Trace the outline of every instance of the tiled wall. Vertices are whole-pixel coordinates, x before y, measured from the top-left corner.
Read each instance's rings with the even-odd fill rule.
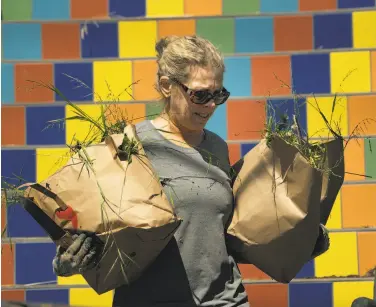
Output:
[[[29,181],[42,181],[61,164],[56,163],[75,133],[81,138],[87,128],[80,123],[68,122],[65,127],[44,129],[47,121],[73,114],[61,99],[48,90],[36,87],[26,80],[41,81],[54,84],[72,101],[82,104],[84,109],[93,116],[99,113],[96,103],[100,95],[105,100],[108,95],[107,81],[113,93],[119,94],[119,104],[135,122],[158,111],[160,107],[154,101],[159,97],[153,88],[156,70],[154,44],[157,39],[168,34],[198,34],[212,40],[225,54],[226,68],[225,85],[232,93],[231,101],[219,108],[208,127],[228,141],[232,160],[237,160],[257,143],[267,115],[264,107],[267,97],[274,106],[288,100],[287,110],[292,111],[292,90],[301,95],[301,101],[314,102],[313,93],[325,114],[329,115],[334,94],[341,94],[333,118],[340,121],[342,135],[350,135],[360,121],[371,117],[376,118],[376,0],[204,0],[2,0],[2,7],[2,153],[2,176],[19,175]],[[307,264],[290,285],[277,284],[252,266],[242,264],[241,269],[253,307],[349,306],[356,296],[372,296],[372,278],[363,277],[376,263],[376,122],[369,121],[360,141],[351,141],[346,149],[346,172],[370,175],[370,178],[347,173],[346,181],[334,207],[329,223],[332,246],[328,253]],[[47,302],[69,303],[73,305],[110,306],[112,292],[98,297],[81,278],[55,278],[50,264],[56,249],[38,225],[19,207],[13,206],[2,219],[2,229],[7,221],[11,243],[3,239],[2,270],[2,287],[4,297]],[[301,107],[302,125],[311,136],[324,125],[311,105]],[[64,73],[75,77],[86,83],[97,95],[73,82]],[[133,83],[126,94],[123,90]]]

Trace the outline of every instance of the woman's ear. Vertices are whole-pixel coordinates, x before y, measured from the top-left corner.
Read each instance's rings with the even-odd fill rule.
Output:
[[[171,96],[171,83],[169,78],[165,76],[163,76],[159,79],[160,89],[165,98],[167,98]]]

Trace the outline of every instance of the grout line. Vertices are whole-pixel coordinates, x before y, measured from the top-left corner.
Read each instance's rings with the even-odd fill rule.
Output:
[[[285,56],[302,55],[321,54],[341,52],[353,52],[376,51],[375,47],[371,48],[337,48],[323,49],[301,50],[280,51],[245,53],[238,52],[230,53],[223,53],[224,57],[241,57],[272,56]],[[73,64],[77,62],[81,63],[99,61],[123,61],[152,60],[156,60],[156,57],[131,57],[127,58],[113,57],[104,57],[96,58],[67,59],[18,59],[14,60],[6,59],[2,59],[2,63],[18,63],[22,64],[29,63],[27,64],[38,63],[73,63]]]
[[[229,99],[229,103],[243,102],[245,100],[255,101],[262,100],[269,100],[294,99],[293,95],[287,95],[281,96],[277,95],[268,97],[262,96],[236,96]],[[38,103],[24,103],[6,104],[2,104],[2,106],[8,107],[25,106],[30,107],[51,106],[66,105],[65,101],[52,101],[54,102]],[[350,93],[337,93],[337,97],[367,96],[376,96],[376,92],[354,92]],[[134,100],[120,101],[116,101],[116,104],[147,104],[151,103],[158,102],[158,98],[153,100]],[[85,101],[73,101],[71,102],[78,105],[91,104],[99,104],[91,100],[87,100]],[[316,97],[333,97],[336,95],[332,93],[319,93],[314,95]],[[308,98],[312,96],[312,92],[311,94],[298,94],[299,98]],[[112,104],[115,102],[103,102],[106,104]]]
[[[19,244],[23,244],[44,243],[53,243],[53,241],[48,237],[24,237],[22,238],[2,238],[2,244],[14,244],[12,243]],[[359,228],[337,229],[327,229],[332,233],[352,233],[350,232],[362,233],[366,232],[368,233],[372,232],[376,232],[376,227],[371,227],[369,228]]]
[[[287,16],[323,15],[349,13],[360,11],[371,11],[376,10],[374,6],[370,7],[348,8],[338,8],[338,4],[334,10],[312,11],[303,11],[281,12],[260,12],[248,14],[241,15],[237,14],[215,15],[200,15],[196,16],[194,15],[174,16],[152,17],[147,17],[147,12],[145,12],[145,16],[133,17],[108,17],[101,19],[89,19],[92,21],[107,23],[122,21],[147,21],[154,20],[156,21],[165,20],[196,19],[213,19],[226,17],[227,18],[245,18],[249,17],[253,18],[262,17]],[[27,24],[40,23],[80,23],[88,20],[82,19],[69,19],[67,20],[12,20],[10,21],[2,20],[2,24],[14,24],[23,23]]]

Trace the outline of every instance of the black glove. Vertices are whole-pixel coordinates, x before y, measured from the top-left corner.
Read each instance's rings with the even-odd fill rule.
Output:
[[[324,225],[320,224],[319,236],[318,237],[313,251],[311,257],[313,258],[312,259],[317,257],[324,253],[329,249],[330,245],[330,240],[327,228]]]
[[[72,236],[73,242],[67,250],[63,250],[60,246],[57,247],[57,251],[52,263],[53,265],[53,270],[56,275],[66,277],[71,276],[76,274],[80,274],[92,268],[97,264],[95,260],[99,254],[99,250],[95,244],[95,239],[91,236],[84,233],[80,234],[76,234]]]

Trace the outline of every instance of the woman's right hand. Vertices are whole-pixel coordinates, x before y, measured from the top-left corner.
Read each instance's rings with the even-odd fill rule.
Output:
[[[94,238],[83,233],[78,235],[76,234],[72,236],[73,242],[68,249],[64,251],[60,246],[57,247],[57,251],[52,263],[53,265],[53,270],[56,275],[66,277],[82,273],[89,269],[93,268],[95,265],[95,259],[99,252],[97,247],[94,244]]]

